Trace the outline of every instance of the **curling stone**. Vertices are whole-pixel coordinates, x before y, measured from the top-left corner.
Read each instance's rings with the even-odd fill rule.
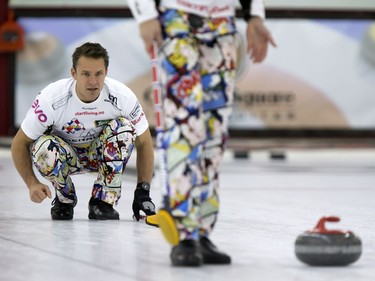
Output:
[[[336,222],[340,221],[340,217],[331,216],[321,218],[313,230],[306,231],[297,237],[295,244],[295,253],[298,259],[304,263],[313,266],[343,266],[348,265],[358,260],[361,255],[362,249],[362,244],[360,238],[350,231],[336,230],[327,230],[325,227],[325,222]]]

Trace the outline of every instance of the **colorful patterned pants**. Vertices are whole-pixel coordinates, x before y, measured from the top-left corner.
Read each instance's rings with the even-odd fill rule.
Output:
[[[131,155],[135,139],[135,133],[134,128],[130,122],[122,117],[112,120],[105,125],[101,133],[91,144],[88,148],[81,148],[72,146],[59,137],[54,135],[44,135],[37,139],[34,143],[31,150],[32,159],[34,164],[43,177],[50,181],[55,188],[56,194],[61,202],[68,203],[76,203],[77,199],[75,188],[70,175],[78,174],[88,172],[98,172],[98,176],[93,186],[92,193],[92,197],[100,199],[113,205],[117,203],[121,195],[121,176]]]
[[[236,61],[237,57],[235,36],[236,28],[233,18],[206,19],[174,10],[165,10],[160,16],[165,39],[165,43],[160,49],[159,57],[160,61],[160,77],[163,94],[163,118],[164,128],[161,132],[161,147],[165,153],[165,173],[166,177],[164,189],[164,206],[172,215],[179,231],[180,239],[197,239],[201,236],[207,236],[212,230],[216,221],[219,208],[219,167],[224,150],[228,133],[227,127],[234,90]]]

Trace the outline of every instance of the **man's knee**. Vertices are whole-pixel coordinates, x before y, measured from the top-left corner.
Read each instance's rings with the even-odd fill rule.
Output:
[[[103,134],[108,136],[108,137],[119,134],[124,132],[129,133],[133,135],[135,135],[135,129],[132,123],[127,119],[123,117],[118,117],[118,118],[111,120],[103,130]]]
[[[58,139],[54,136],[50,135],[43,135],[36,140],[33,144],[31,148],[31,156],[34,163],[38,170],[44,174],[48,174],[52,171],[59,156],[59,143]]]
[[[36,139],[32,145],[31,149],[32,157],[35,161],[36,160],[40,158],[42,154],[44,154],[48,151],[52,151],[57,148],[58,142],[58,141],[55,136],[51,135],[43,135]]]
[[[101,138],[106,149],[110,151],[114,149],[122,154],[126,151],[125,155],[131,153],[135,140],[136,136],[135,129],[131,122],[125,118],[119,116],[119,118],[111,120],[105,128],[104,127],[103,133]]]

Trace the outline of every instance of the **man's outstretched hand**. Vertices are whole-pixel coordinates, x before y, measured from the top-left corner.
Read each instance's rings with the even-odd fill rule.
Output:
[[[156,214],[155,209],[155,205],[150,197],[150,191],[146,190],[141,187],[137,187],[134,193],[134,198],[132,206],[134,217],[138,222],[141,218],[141,216],[140,211],[141,211],[147,216],[155,215]]]

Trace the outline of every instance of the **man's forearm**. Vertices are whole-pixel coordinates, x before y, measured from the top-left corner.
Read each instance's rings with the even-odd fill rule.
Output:
[[[154,169],[154,154],[152,140],[151,136],[148,137],[143,139],[141,143],[137,146],[137,164],[136,162],[137,170],[137,183],[145,181],[149,182],[152,180]],[[149,132],[145,132],[145,134],[150,134]]]

